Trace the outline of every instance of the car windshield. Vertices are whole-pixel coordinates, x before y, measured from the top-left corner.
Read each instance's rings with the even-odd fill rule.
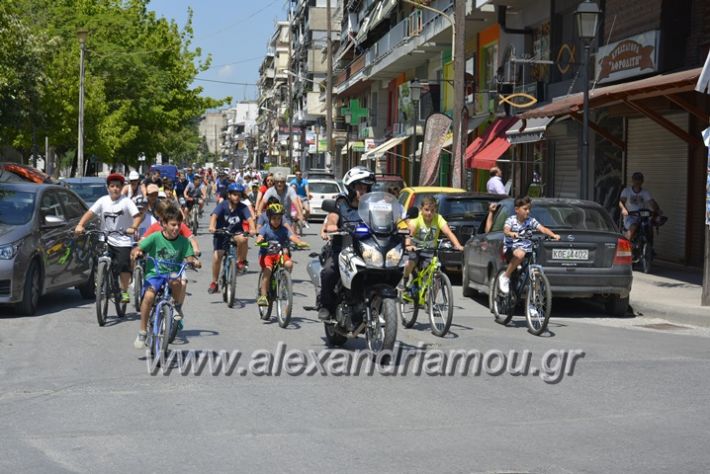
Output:
[[[440,206],[439,213],[447,219],[452,218],[472,218],[487,214],[489,202],[485,200],[475,199],[452,199],[450,200],[444,200]]]
[[[389,180],[379,179],[376,178],[376,182],[372,187],[371,192],[389,192],[390,189],[396,188],[400,190],[404,188],[404,182],[401,180],[395,180],[387,179]]]
[[[395,228],[396,224],[401,218],[403,214],[403,209],[401,205],[390,193],[377,192],[365,194],[359,202],[358,213],[363,222],[375,233],[387,233],[392,232]]]
[[[565,203],[533,203],[530,215],[547,227],[557,230],[583,230],[609,232],[616,232],[613,222],[607,212],[601,208]],[[505,219],[509,216],[514,214],[512,203],[504,207],[496,216],[493,230],[502,230]]]
[[[310,192],[314,193],[325,194],[337,194],[340,192],[340,188],[338,186],[335,182],[329,183],[331,182],[315,182],[309,184],[309,188]]]
[[[73,191],[77,193],[86,204],[90,206],[97,200],[107,194],[106,184],[102,183],[91,184],[83,183],[67,183],[68,187]]]
[[[23,225],[30,221],[32,217],[34,209],[35,194],[30,192],[18,191],[7,189],[0,189],[0,224],[13,225]]]

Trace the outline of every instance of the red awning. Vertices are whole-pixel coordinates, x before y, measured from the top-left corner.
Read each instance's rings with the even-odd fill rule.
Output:
[[[515,123],[518,121],[518,117],[504,117],[498,119],[489,126],[482,136],[476,138],[466,149],[466,166],[469,168],[488,169],[494,166],[497,159],[507,150],[510,145],[506,138],[505,132]]]

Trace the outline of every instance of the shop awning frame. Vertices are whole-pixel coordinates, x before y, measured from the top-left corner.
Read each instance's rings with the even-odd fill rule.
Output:
[[[530,118],[528,119],[522,118],[505,132],[506,138],[511,145],[530,143],[534,143],[544,139],[544,135],[550,123],[556,119],[556,117],[544,117],[540,118]]]
[[[406,136],[399,136],[390,139],[372,150],[363,154],[360,161],[365,161],[371,159],[377,159],[381,157],[390,149],[400,144],[404,141],[412,137]]]
[[[679,94],[693,92],[701,73],[702,68],[658,75],[647,78],[594,89],[589,92],[589,109],[622,104],[647,117],[692,146],[703,144],[700,139],[681,129],[641,102],[646,99],[657,98],[664,98],[689,113],[705,121],[710,120],[710,114],[694,105]],[[576,93],[524,113],[519,116],[525,118],[557,117],[568,116],[581,123],[583,119],[583,93]],[[598,124],[590,121],[589,125],[591,129],[621,149],[626,150],[626,143],[621,139],[614,136]]]

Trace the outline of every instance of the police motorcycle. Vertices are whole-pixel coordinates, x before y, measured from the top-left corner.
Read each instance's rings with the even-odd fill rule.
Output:
[[[324,322],[326,341],[329,346],[343,346],[348,339],[354,339],[364,332],[369,349],[374,353],[384,350],[392,350],[396,340],[397,324],[397,286],[403,275],[405,261],[404,240],[409,230],[398,230],[398,224],[402,221],[403,208],[392,194],[381,192],[366,193],[359,201],[358,221],[341,221],[341,230],[327,234],[344,238],[338,261],[340,279],[335,289],[338,299],[334,318]],[[317,257],[308,264],[308,272],[315,287],[317,302],[320,294],[320,271],[325,256],[313,253],[310,257]],[[343,216],[348,214],[341,208],[348,205],[343,201],[325,200],[321,206],[325,211],[338,213]],[[417,218],[418,208],[412,208],[405,218]]]

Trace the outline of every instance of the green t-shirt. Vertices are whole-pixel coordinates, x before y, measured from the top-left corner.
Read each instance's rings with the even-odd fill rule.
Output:
[[[440,214],[436,213],[432,218],[430,226],[425,223],[423,215],[421,213],[414,221],[415,229],[412,237],[417,241],[417,245],[425,247],[429,247],[432,245],[422,245],[425,243],[432,244],[438,240],[441,228],[447,224],[447,222]]]
[[[147,237],[140,241],[139,246],[144,253],[159,260],[175,262],[175,265],[162,265],[157,270],[151,260],[147,259],[146,273],[145,278],[157,276],[159,272],[165,274],[179,270],[179,267],[186,258],[194,255],[193,249],[188,239],[179,234],[176,239],[172,240],[166,239],[162,232],[154,232]]]

